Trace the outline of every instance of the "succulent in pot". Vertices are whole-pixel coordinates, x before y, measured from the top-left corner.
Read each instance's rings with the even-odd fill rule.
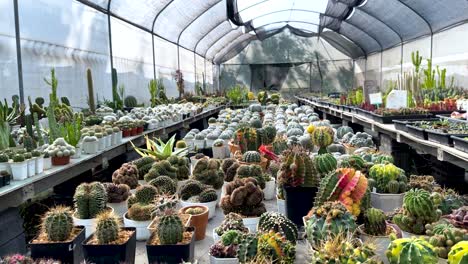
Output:
[[[147,240],[151,234],[147,228],[151,222],[153,217],[153,213],[155,209],[155,204],[153,203],[158,193],[158,191],[156,187],[149,185],[140,185],[136,190],[135,194],[129,198],[128,203],[128,211],[124,215],[124,223],[126,227],[136,227],[136,239],[140,241]]]
[[[205,237],[206,229],[208,222],[209,209],[207,206],[195,205],[194,206],[190,206],[181,208],[179,212],[181,214],[187,214],[191,215],[190,222],[190,226],[196,227],[195,228],[195,239],[196,241],[203,240]]]
[[[209,252],[211,260],[211,263],[217,263],[218,259],[222,259],[221,263],[239,263],[238,259],[236,258],[237,254],[238,244],[240,241],[240,236],[243,234],[236,230],[230,230],[223,234],[220,240],[215,242],[212,246],[210,246]]]
[[[238,231],[243,234],[248,234],[249,230],[244,224],[242,216],[238,214],[234,213],[230,212],[232,213],[226,214],[224,218],[220,225],[214,229],[213,230],[213,238],[215,242],[217,242],[223,234],[230,230],[234,230]]]
[[[12,162],[10,163],[10,167],[12,172],[13,180],[23,180],[27,178],[28,176],[28,163],[26,159],[25,158],[24,154],[22,154],[16,153],[12,158]]]
[[[11,174],[11,169],[9,163],[9,156],[5,153],[0,153],[0,171],[6,171]]]
[[[425,225],[426,231],[426,235],[428,235],[427,241],[434,247],[437,254],[439,258],[447,259],[449,253],[454,245],[462,241],[468,240],[468,231],[464,229],[457,228],[450,224],[442,222],[438,222],[434,223]]]
[[[63,138],[57,138],[52,144],[47,147],[45,151],[47,151],[50,157],[51,157],[52,165],[65,165],[69,163],[70,161],[70,157],[74,155],[75,153],[75,148],[67,143]]]
[[[43,172],[44,170],[44,159],[41,151],[40,151],[36,149],[31,152],[32,155],[35,159],[35,168],[36,174],[39,174]]]
[[[223,172],[221,169],[221,165],[219,161],[215,159],[200,159],[196,164],[193,170],[192,174],[192,178],[212,187],[216,190],[220,190],[222,186],[224,181],[224,177]]]
[[[112,182],[116,184],[124,184],[128,185],[131,189],[135,189],[138,185],[138,168],[134,165],[130,163],[123,163],[121,167],[112,174]]]
[[[130,192],[130,188],[125,184],[104,183],[105,189],[106,187],[107,199],[107,206],[113,208],[114,212],[118,217],[122,218],[124,213],[127,211],[127,200],[131,193]]]
[[[387,251],[386,250],[386,255],[390,263],[401,264],[405,263],[426,264],[434,264],[438,263],[438,258],[433,246],[426,241],[422,238],[413,237],[411,238],[402,238],[393,240],[390,244]]]
[[[216,191],[208,186],[201,183],[201,182],[194,180],[188,180],[183,184],[179,190],[179,198],[180,196],[182,206],[203,205],[209,207],[209,213],[208,218],[211,219],[215,214],[216,206],[218,195]]]
[[[85,226],[86,230],[86,237],[88,237],[94,232],[96,225],[96,221],[95,219],[98,214],[106,210],[107,196],[105,187],[102,183],[96,182],[90,183],[82,183],[76,188],[75,193],[73,197],[74,202],[75,212],[73,215],[73,220],[75,225]]]
[[[83,150],[85,154],[94,154],[98,152],[99,148],[99,141],[97,137],[95,136],[84,136],[82,142]]]
[[[407,188],[407,179],[403,170],[390,163],[385,164],[376,164],[371,167],[368,174],[369,176],[368,184],[371,191],[371,204],[373,207],[381,209],[386,212],[390,212],[397,208],[401,207],[403,200],[404,193]]]

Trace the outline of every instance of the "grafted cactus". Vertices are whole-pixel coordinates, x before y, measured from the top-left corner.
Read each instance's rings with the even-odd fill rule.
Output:
[[[277,212],[264,212],[260,217],[258,225],[258,231],[263,232],[267,232],[271,230],[275,232],[279,233],[292,243],[296,243],[298,236],[298,229],[296,225],[290,220],[285,216]]]
[[[280,169],[278,173],[278,180],[280,185],[290,186],[295,187],[299,186],[310,187],[317,187],[320,182],[320,177],[318,173],[315,169],[313,161],[303,148],[295,146],[283,152],[283,156],[281,162]]]

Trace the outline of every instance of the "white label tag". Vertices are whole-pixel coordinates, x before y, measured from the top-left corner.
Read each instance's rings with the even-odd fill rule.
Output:
[[[386,102],[386,108],[393,109],[407,108],[407,91],[403,90],[392,90],[387,97]]]
[[[369,94],[369,99],[371,104],[377,105],[381,105],[382,103],[382,95],[379,91],[379,93],[375,93]]]

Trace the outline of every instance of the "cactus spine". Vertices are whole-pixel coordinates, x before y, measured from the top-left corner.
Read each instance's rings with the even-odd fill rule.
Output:
[[[296,225],[290,220],[285,216],[279,213],[275,212],[264,212],[260,217],[258,225],[258,230],[263,232],[267,232],[271,230],[278,233],[282,235],[288,240],[293,243],[295,243],[298,237],[298,230]]]
[[[43,232],[46,234],[49,241],[63,241],[67,240],[70,236],[73,228],[73,222],[72,213],[69,207],[57,206],[46,213],[42,220],[42,224]]]
[[[166,216],[162,216],[158,225],[157,230],[158,237],[162,245],[171,245],[176,244],[182,241],[183,237],[183,231],[184,231],[181,219],[176,215],[168,215]]]
[[[97,216],[97,223],[96,230],[95,234],[99,244],[109,244],[115,241],[119,238],[119,231],[120,227],[118,218],[110,212],[103,212]]]
[[[383,211],[379,209],[373,208],[369,208],[365,214],[364,225],[364,229],[365,233],[370,235],[377,236],[385,236],[386,234],[386,217]]]
[[[84,219],[90,219],[94,218],[106,208],[107,196],[106,190],[103,184],[96,182],[90,183],[83,183],[79,185],[76,189],[74,196],[74,200],[77,216],[77,218]]]

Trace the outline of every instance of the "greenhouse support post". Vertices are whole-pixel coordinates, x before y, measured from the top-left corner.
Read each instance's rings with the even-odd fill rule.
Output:
[[[13,0],[14,8],[15,31],[16,40],[17,58],[18,78],[20,103],[24,104],[24,94],[23,77],[22,64],[21,43],[20,28],[19,19],[19,15],[18,0]]]
[[[113,60],[113,50],[112,46],[111,19],[110,11],[111,1],[113,0],[108,0],[107,12],[108,24],[108,33],[109,45],[110,63],[110,75],[111,79],[112,87],[114,87],[114,78],[112,78],[112,70],[114,69]],[[115,101],[115,98],[114,99]]]

